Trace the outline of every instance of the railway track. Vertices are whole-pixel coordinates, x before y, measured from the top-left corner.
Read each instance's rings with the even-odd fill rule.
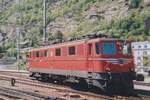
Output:
[[[0,75],[12,76],[16,77],[27,78],[29,76],[29,72],[27,71],[19,70],[21,71],[13,70],[0,70]]]
[[[62,92],[73,93],[81,95],[85,95],[89,97],[96,98],[98,100],[98,98],[108,99],[107,100],[109,99],[112,100],[116,100],[114,98],[106,96],[96,94],[87,92],[83,92],[70,89],[64,88],[63,86],[63,88],[59,86],[60,87],[56,86],[53,85],[52,87],[50,84],[41,84],[42,82],[33,81],[28,79],[25,79],[14,77],[2,75],[0,75],[0,79],[2,80],[9,81],[13,78],[17,79],[16,80],[16,83],[18,83],[34,86],[39,87],[52,89]]]
[[[16,100],[23,99],[26,100],[24,99],[29,100],[40,100],[44,98],[45,96],[32,92],[19,90],[15,89],[12,89],[4,87],[0,87],[0,95],[5,97],[6,99],[6,97],[10,99],[15,99]]]
[[[24,84],[26,85],[38,87],[51,89],[66,93],[66,92],[69,93],[70,93],[81,96],[81,97],[86,96],[86,99],[85,100],[87,99],[88,100],[88,98],[94,98],[96,100],[121,100],[121,99],[126,100],[140,100],[143,98],[139,97],[135,97],[129,96],[131,97],[123,96],[110,96],[98,94],[93,93],[89,92],[81,91],[74,90],[67,87],[55,85],[53,84],[45,83],[33,80],[31,80],[26,77],[27,78],[23,77],[21,77],[19,76],[21,75],[17,74],[19,72],[14,73],[16,74],[10,75],[15,72],[13,71],[14,72],[8,71],[11,72],[7,75],[8,72],[7,71],[3,72],[2,71],[3,75],[1,75],[1,70],[0,73],[0,79],[3,80],[7,81],[9,82],[12,78],[16,79],[16,83]],[[142,100],[149,100],[150,98],[148,97],[144,97],[144,99]],[[36,95],[35,96],[36,98]]]
[[[0,70],[0,74],[23,74],[28,75],[30,73],[28,71],[20,70]]]
[[[136,85],[149,86],[150,86],[150,83],[147,83],[138,81],[134,81],[135,86]]]

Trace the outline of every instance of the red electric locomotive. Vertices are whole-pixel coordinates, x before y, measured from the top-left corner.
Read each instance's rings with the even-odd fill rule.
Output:
[[[89,39],[84,39],[66,42],[63,43],[53,44],[52,45],[39,48],[33,49],[29,51],[28,60],[28,67],[27,69],[31,72],[30,76],[38,78],[47,79],[51,80],[54,79],[58,80],[63,81],[67,79],[72,78],[79,82],[79,84],[88,85],[92,85],[98,87],[106,92],[115,91],[131,92],[133,89],[133,82],[135,74],[134,68],[135,70],[131,48],[131,42],[127,40],[122,40],[103,38],[93,38],[91,39],[87,38]]]

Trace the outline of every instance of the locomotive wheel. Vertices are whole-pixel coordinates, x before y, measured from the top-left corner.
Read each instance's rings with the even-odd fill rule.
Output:
[[[63,84],[64,82],[64,80],[60,78],[61,79],[57,79],[55,82],[58,84]]]
[[[29,77],[34,77],[35,73],[31,72],[29,73]]]
[[[125,85],[124,83],[124,90],[123,88],[124,92],[123,90],[124,94],[135,95],[133,82],[132,80],[128,80],[128,82],[127,80]]]
[[[80,79],[78,84],[78,88],[85,91],[88,90],[88,84],[85,79]]]
[[[107,81],[106,90],[109,94],[124,94],[122,95],[126,94],[130,94],[130,95],[134,93],[134,88],[132,79],[131,79],[127,77],[128,78],[123,78],[119,80],[115,79],[108,82]]]
[[[113,82],[106,82],[107,85],[106,84],[105,91],[104,92],[106,92],[107,94],[109,94],[109,95],[113,95],[114,93],[117,93],[119,87],[118,87],[119,85],[118,86],[116,85],[116,83]],[[117,87],[116,86],[117,86]]]
[[[144,81],[144,75],[142,74],[137,74],[136,79],[138,81]]]
[[[48,74],[41,74],[41,80],[44,82],[48,82],[49,79]]]

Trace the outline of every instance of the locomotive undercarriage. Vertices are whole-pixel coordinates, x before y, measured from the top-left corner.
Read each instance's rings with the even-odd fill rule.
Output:
[[[118,94],[133,94],[134,92],[133,80],[135,79],[135,73],[133,72],[129,72],[125,73],[103,73],[99,74],[101,77],[101,79],[99,79],[93,80],[93,86],[99,87],[99,88],[105,92],[113,94],[113,93]]]
[[[113,73],[109,72],[105,73],[97,73],[89,72],[85,74],[87,74],[86,76],[88,77],[84,77],[80,76],[82,77],[63,75],[57,75],[53,74],[43,73],[32,72],[30,75],[30,77],[33,77],[39,80],[51,82],[64,83],[69,80],[70,81],[74,83],[76,82],[76,83],[78,82],[80,87],[88,88],[92,86],[100,88],[101,90],[107,93],[112,93],[110,94],[116,93],[114,94],[118,93],[121,94],[119,93],[126,94],[132,94],[134,92],[133,81],[135,78],[135,74],[134,72],[118,73]]]

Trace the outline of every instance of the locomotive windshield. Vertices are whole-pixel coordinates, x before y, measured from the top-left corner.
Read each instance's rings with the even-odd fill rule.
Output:
[[[119,53],[120,54],[127,55],[131,55],[131,48],[130,43],[126,43],[121,41],[117,42],[108,42],[98,43],[94,44],[96,45],[96,53],[99,54],[110,55],[114,55]]]
[[[131,53],[131,48],[129,43],[123,43],[122,48],[122,54],[127,55],[127,54],[130,55]]]
[[[118,52],[117,51],[115,43],[111,42],[109,43],[103,43],[103,47],[102,45],[103,50],[103,54],[108,55],[114,55]]]
[[[102,44],[96,43],[96,53],[99,54],[111,55],[115,55],[117,52],[117,50],[115,42],[105,42]]]

